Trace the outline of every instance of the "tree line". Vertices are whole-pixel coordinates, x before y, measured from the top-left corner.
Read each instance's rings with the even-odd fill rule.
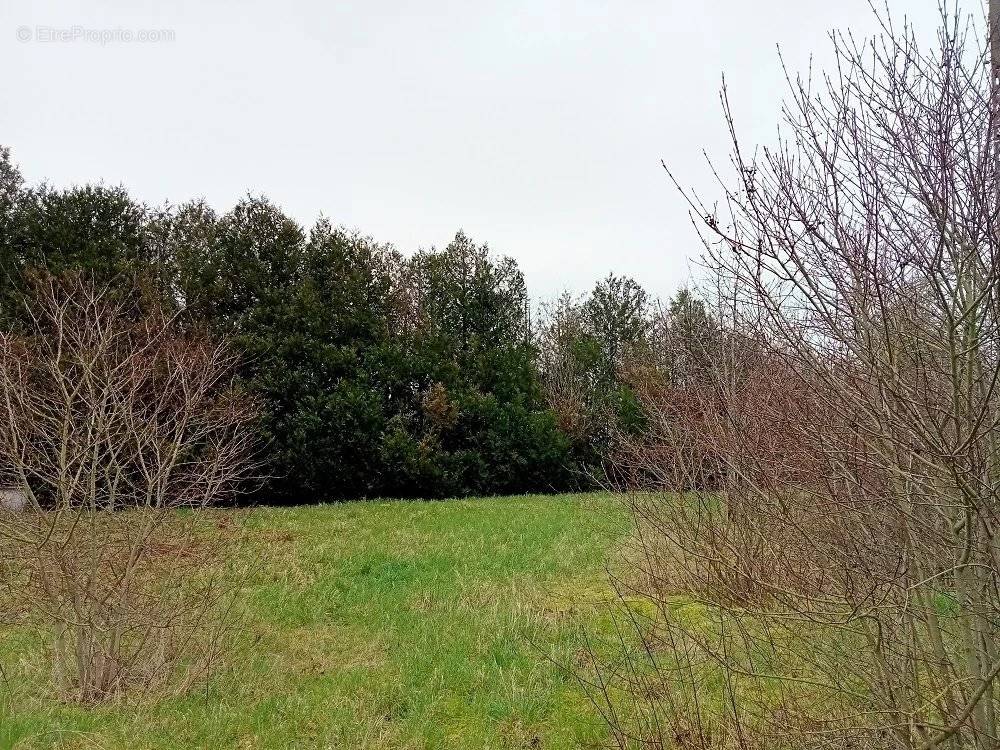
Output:
[[[388,245],[320,218],[308,231],[265,197],[247,196],[223,214],[201,201],[152,208],[135,200],[125,188],[93,184],[67,188],[25,184],[7,149],[0,153],[0,317],[5,327],[17,327],[26,314],[24,297],[33,275],[83,273],[94,283],[115,288],[139,308],[153,304],[166,308],[188,327],[226,338],[242,353],[241,382],[263,405],[259,426],[266,479],[257,497],[270,502],[305,502],[369,496],[436,497],[568,490],[592,485],[604,472],[603,459],[616,433],[642,431],[646,415],[636,395],[635,373],[652,370],[669,375],[682,360],[663,343],[695,322],[687,336],[697,338],[712,325],[703,305],[685,291],[662,307],[633,279],[609,276],[580,298],[567,294],[535,311],[518,264],[459,231],[446,247],[405,255]]]

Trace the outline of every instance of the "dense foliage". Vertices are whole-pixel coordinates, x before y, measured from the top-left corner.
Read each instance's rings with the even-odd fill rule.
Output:
[[[661,312],[633,279],[608,276],[583,299],[562,298],[535,318],[523,275],[513,260],[495,254],[460,231],[446,247],[403,255],[389,246],[321,219],[307,231],[266,198],[249,196],[222,215],[201,201],[154,209],[133,200],[124,188],[95,185],[57,189],[48,185],[26,186],[6,150],[0,150],[0,320],[14,326],[27,314],[19,298],[34,273],[81,270],[142,303],[148,299],[176,311],[186,326],[207,328],[230,338],[244,354],[242,382],[266,404],[260,426],[269,478],[259,496],[270,501],[300,502],[369,496],[446,496],[564,490],[587,485],[602,471],[601,459],[617,433],[642,430],[644,417],[630,377],[636,361],[651,361]]]

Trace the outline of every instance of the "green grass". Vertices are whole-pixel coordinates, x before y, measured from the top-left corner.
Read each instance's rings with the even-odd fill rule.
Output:
[[[603,602],[612,597],[603,565],[622,533],[624,517],[615,500],[607,494],[427,502],[382,502],[261,510],[241,518],[251,531],[253,571],[247,595],[247,641],[256,641],[202,691],[179,698],[89,709],[67,706],[49,697],[46,685],[17,678],[45,658],[34,640],[14,634],[0,649],[5,664],[12,663],[11,696],[0,702],[0,748],[474,748],[575,748],[601,743],[606,732],[583,690],[564,667],[580,663],[584,642],[581,628],[598,631],[607,626]]]

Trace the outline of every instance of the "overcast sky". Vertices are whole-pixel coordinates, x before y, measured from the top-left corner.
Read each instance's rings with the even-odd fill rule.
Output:
[[[306,225],[321,214],[407,251],[446,244],[458,228],[519,261],[535,297],[551,296],[564,288],[583,292],[608,271],[634,276],[655,294],[668,294],[690,278],[699,249],[683,205],[659,165],[662,158],[692,186],[710,185],[701,150],[724,157],[727,147],[718,102],[720,75],[726,73],[740,127],[749,143],[773,142],[783,85],[776,46],[794,67],[805,67],[812,51],[821,64],[829,59],[828,30],[836,27],[870,35],[875,25],[866,0],[620,0],[604,2],[537,0],[404,1],[214,0],[50,2],[6,0],[0,5],[0,141],[10,147],[26,178],[62,186],[91,181],[126,185],[135,197],[153,204],[203,197],[222,212],[248,191],[265,194]],[[934,29],[936,0],[890,0],[890,7],[909,12],[919,27]],[[162,41],[124,41],[147,30],[164,30]]]

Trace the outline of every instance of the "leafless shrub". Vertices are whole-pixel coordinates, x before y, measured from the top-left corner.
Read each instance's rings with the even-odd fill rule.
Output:
[[[159,314],[140,314],[119,294],[95,288],[80,278],[40,280],[28,308],[31,329],[25,334],[0,333],[0,484],[21,489],[28,501],[24,512],[0,511],[0,566],[10,611],[23,623],[51,627],[53,677],[61,695],[83,702],[96,702],[130,692],[183,686],[210,662],[218,645],[218,627],[233,592],[224,575],[230,531],[202,523],[198,513],[182,513],[234,495],[251,467],[253,404],[232,387],[233,353],[209,338],[179,334],[172,320]]]
[[[631,495],[637,533],[634,576],[618,581],[623,597],[651,602],[653,608],[634,629],[642,648],[614,688],[602,684],[598,692],[613,706],[616,690],[634,698],[643,732],[613,721],[626,746],[671,747],[671,727],[685,719],[715,746],[759,747],[992,748],[1000,745],[996,680],[1000,667],[997,513],[1000,485],[1000,328],[998,102],[984,34],[964,16],[943,12],[937,48],[925,54],[909,28],[880,15],[884,34],[868,44],[835,34],[838,66],[821,84],[791,77],[783,143],[752,158],[741,146],[723,88],[723,109],[733,137],[734,181],[723,179],[724,213],[685,193],[704,226],[708,263],[716,276],[730,338],[702,381],[673,392],[648,389],[646,401],[657,420],[651,437],[625,446],[626,464],[656,492]],[[649,701],[647,682],[663,694],[688,694],[683,712],[664,700]],[[703,461],[720,464],[718,487],[705,487]]]

